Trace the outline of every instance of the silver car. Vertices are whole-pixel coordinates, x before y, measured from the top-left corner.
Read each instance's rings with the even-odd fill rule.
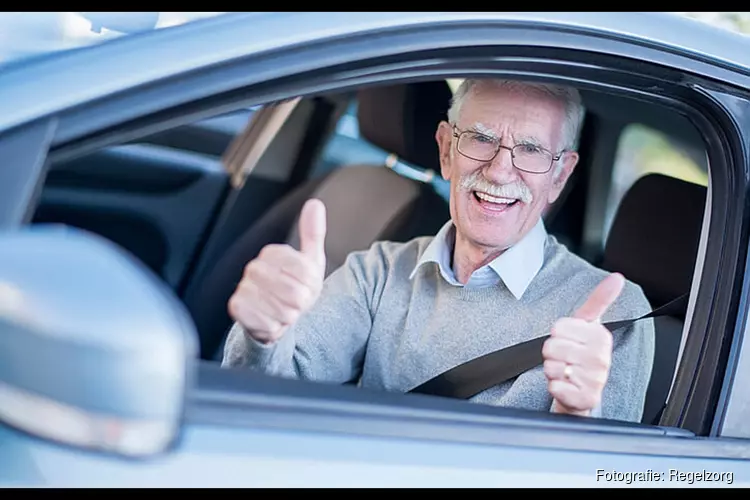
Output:
[[[71,13],[48,46],[7,51],[0,66],[0,426],[0,484],[11,487],[137,486],[184,487],[523,487],[746,486],[750,484],[750,374],[745,334],[750,278],[746,269],[750,230],[750,45],[747,38],[675,15],[652,13],[271,12],[225,13],[169,24],[162,15],[111,17],[98,13]],[[433,128],[456,83],[468,75],[504,75],[570,83],[580,88],[588,111],[580,139],[581,161],[565,195],[544,216],[549,231],[585,260],[625,274],[641,286],[655,309],[684,297],[685,308],[661,311],[656,319],[657,350],[643,421],[632,423],[492,407],[442,395],[381,393],[358,387],[356,380],[340,385],[286,379],[220,367],[221,347],[230,323],[225,304],[245,264],[268,242],[291,242],[299,202],[338,172],[351,172],[356,199],[398,208],[399,220],[355,241],[346,229],[364,221],[342,218],[335,247],[344,255],[375,240],[432,234],[447,214],[447,192],[436,167],[430,139],[415,126],[394,142],[370,132],[423,122]],[[393,95],[425,95],[429,86],[442,98],[411,109],[395,98],[362,108],[380,88],[393,89]],[[382,190],[375,177],[404,176],[419,196],[406,199]],[[40,26],[55,15],[42,14],[9,24],[20,30]],[[343,214],[348,199],[332,191]]]

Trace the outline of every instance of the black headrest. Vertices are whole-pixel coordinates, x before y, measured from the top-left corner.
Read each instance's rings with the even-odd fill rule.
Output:
[[[439,171],[439,155],[435,135],[439,122],[447,119],[447,113],[452,95],[451,89],[445,80],[375,87],[364,89],[358,93],[358,117],[360,132],[364,138],[373,144],[419,167]]]
[[[657,307],[689,291],[692,280],[702,226],[707,190],[704,186],[659,174],[649,174],[636,181],[622,199],[607,240],[602,267],[610,271],[620,272],[627,278],[641,286],[653,307]]]

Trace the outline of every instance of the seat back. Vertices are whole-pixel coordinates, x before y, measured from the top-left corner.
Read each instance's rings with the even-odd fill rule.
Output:
[[[400,175],[380,164],[351,164],[342,166],[329,174],[314,190],[313,196],[322,200],[327,208],[328,228],[325,246],[327,259],[326,275],[341,266],[350,252],[365,249],[377,240],[406,241],[415,237],[435,234],[450,217],[448,205],[434,190],[432,186]],[[446,119],[452,93],[446,81],[432,81],[419,83],[372,87],[359,92],[357,97],[358,107],[357,119],[361,136],[374,145],[414,166],[425,170],[440,171],[439,154],[435,134],[440,121]],[[286,241],[298,249],[298,227],[295,219]]]
[[[245,264],[259,254],[263,246],[272,243],[288,243],[298,248],[298,216],[305,201],[313,197],[321,199],[327,207],[327,234],[325,242],[327,261],[326,275],[342,265],[350,252],[366,249],[377,240],[406,241],[418,236],[435,234],[450,217],[448,205],[430,185],[399,175],[382,164],[343,165],[323,176],[303,183],[276,203],[235,241],[216,262],[195,293],[186,302],[198,330],[201,341],[201,358],[216,359],[221,356],[221,344],[231,324],[226,305],[242,276]],[[358,118],[361,135],[375,145],[417,167],[440,172],[438,151],[435,135],[440,120],[446,119],[452,93],[446,81],[369,88],[358,93]]]
[[[622,273],[625,277],[641,286],[652,307],[656,308],[688,292],[691,286],[702,226],[707,189],[703,186],[659,174],[649,174],[636,181],[622,199],[606,242],[602,267],[609,271]],[[656,332],[654,365],[646,399],[642,423],[657,424],[670,389],[680,347],[685,317],[681,315],[654,318]]]

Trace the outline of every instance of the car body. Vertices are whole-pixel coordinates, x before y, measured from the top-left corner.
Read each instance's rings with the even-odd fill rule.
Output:
[[[135,459],[105,447],[66,441],[62,417],[18,413],[11,424],[0,396],[0,484],[12,486],[333,486],[470,487],[493,486],[745,486],[750,484],[749,359],[744,343],[750,282],[746,269],[750,174],[750,43],[743,37],[672,15],[651,13],[288,13],[226,14],[173,27],[125,36],[92,46],[11,62],[0,74],[0,150],[7,164],[0,176],[0,214],[6,243],[0,282],[26,286],[39,317],[56,321],[20,330],[10,305],[1,311],[7,352],[26,355],[6,363],[0,382],[20,387],[23,378],[45,389],[47,398],[85,408],[125,408],[147,414],[162,396],[179,394],[179,402],[158,417],[176,422],[179,436],[167,446]],[[617,185],[613,167],[625,125],[642,122],[675,134],[672,139],[709,187],[694,272],[687,279],[690,302],[668,398],[657,423],[624,423],[495,408],[423,395],[374,393],[357,387],[323,385],[219,368],[215,342],[209,346],[182,317],[178,298],[189,304],[215,259],[288,190],[294,171],[278,173],[295,136],[300,156],[316,131],[326,131],[303,163],[323,170],[356,161],[387,162],[388,155],[363,143],[338,116],[356,113],[350,96],[360,87],[469,76],[503,74],[574,82],[587,92],[594,119],[581,136],[583,172],[564,198],[562,211],[549,214],[550,228],[583,257],[599,263],[607,235],[608,199],[596,195]],[[54,252],[55,233],[36,239],[19,235],[43,223],[66,224],[100,234],[144,265],[131,272],[113,256],[107,265],[86,267],[80,255],[105,256],[100,247],[64,243]],[[155,370],[147,353],[170,360],[151,386],[130,386],[123,366],[98,363],[83,341],[130,357],[132,370]],[[69,357],[34,366],[33,333],[48,340],[70,338]],[[394,170],[431,184],[436,173],[398,162]],[[246,172],[247,159],[258,146],[261,157],[273,148],[277,157]],[[300,113],[299,101],[337,108],[317,124],[315,107]],[[108,275],[130,301],[119,304],[105,291]],[[303,134],[282,127],[294,116],[306,116]],[[61,279],[40,279],[34,268],[52,272],[59,261]],[[73,389],[56,384],[55,375],[81,384]],[[164,290],[154,309],[146,290]],[[117,394],[141,394],[117,407]],[[51,263],[34,267],[36,251]],[[437,180],[433,188],[445,198],[445,184]],[[176,360],[156,348],[176,348]],[[12,295],[0,287],[0,298],[9,301]]]

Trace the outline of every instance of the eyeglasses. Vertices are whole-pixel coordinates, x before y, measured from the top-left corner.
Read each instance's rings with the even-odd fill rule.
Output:
[[[547,149],[533,144],[523,143],[510,147],[501,145],[499,140],[471,130],[461,131],[453,124],[453,136],[457,138],[457,149],[459,153],[468,158],[478,161],[488,162],[493,160],[501,149],[506,149],[510,151],[513,166],[519,170],[531,173],[542,174],[549,172],[554,162],[560,159],[565,150],[555,155]]]

